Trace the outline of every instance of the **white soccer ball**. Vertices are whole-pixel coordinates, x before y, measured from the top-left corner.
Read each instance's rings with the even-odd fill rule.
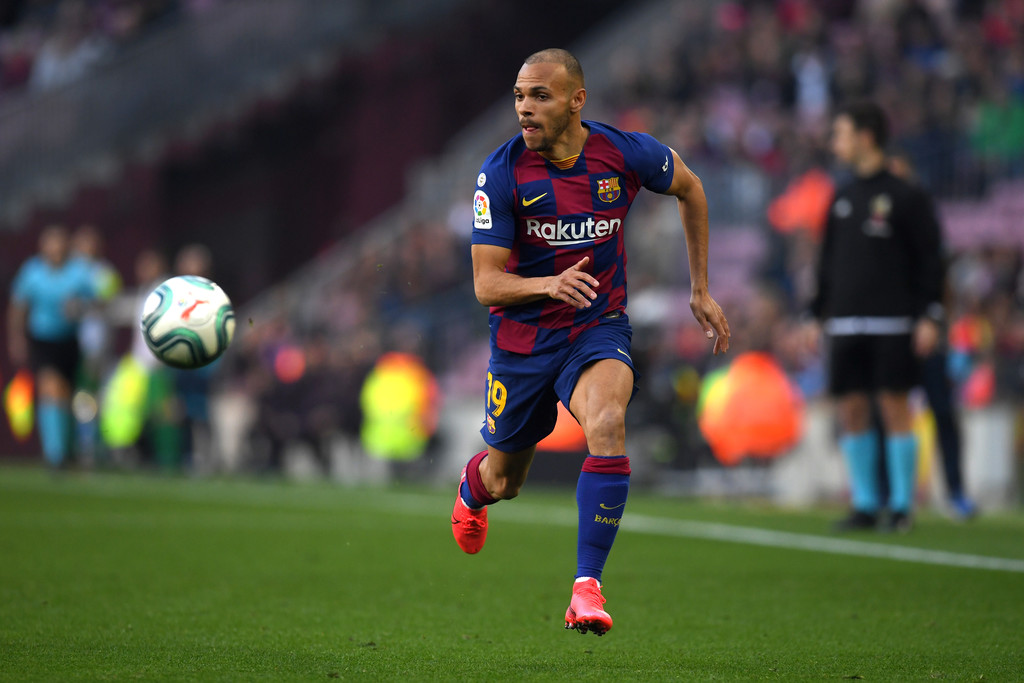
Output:
[[[145,300],[141,320],[141,329],[146,344],[158,359],[171,366],[184,369],[198,368],[209,364],[221,356],[232,341],[235,325],[233,306],[228,297],[218,285],[204,277],[185,275],[170,278],[154,289]]]

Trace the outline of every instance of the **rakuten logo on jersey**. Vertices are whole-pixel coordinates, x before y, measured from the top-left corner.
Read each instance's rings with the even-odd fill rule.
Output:
[[[564,222],[560,219],[555,223],[541,221],[537,219],[526,219],[527,236],[532,236],[546,240],[550,246],[569,246],[584,243],[605,237],[615,233],[621,228],[622,220],[617,218],[609,220],[595,220],[592,215],[584,221]]]

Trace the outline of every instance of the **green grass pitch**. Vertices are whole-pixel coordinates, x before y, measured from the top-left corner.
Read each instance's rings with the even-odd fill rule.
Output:
[[[602,638],[562,630],[576,556],[573,493],[526,487],[518,500],[492,507],[489,544],[477,557],[458,551],[447,524],[454,492],[397,486],[372,491],[325,484],[177,479],[105,474],[51,476],[41,470],[0,467],[0,680],[124,679],[233,680],[548,680],[599,681],[717,679],[820,680],[1023,680],[1024,669],[1024,516],[983,517],[965,526],[925,515],[911,536],[858,535],[865,548],[927,549],[933,563],[876,557],[828,552],[816,547],[837,510],[783,511],[747,503],[706,503],[633,495],[604,579],[614,629]],[[765,544],[697,537],[700,529],[731,534],[740,528],[771,530]],[[950,565],[969,555],[1015,559],[1001,570]],[[798,539],[811,545],[801,550],[771,540]]]

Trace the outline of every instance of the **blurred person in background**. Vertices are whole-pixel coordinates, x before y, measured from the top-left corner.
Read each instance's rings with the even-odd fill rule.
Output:
[[[121,291],[122,279],[115,267],[103,257],[104,244],[102,235],[95,225],[83,224],[76,229],[72,237],[72,247],[75,257],[82,259],[93,275],[96,298],[92,305],[86,308],[80,321],[78,337],[82,358],[76,380],[72,409],[77,426],[77,447],[79,456],[92,460],[99,456],[98,421],[98,396],[102,381],[110,369],[113,349],[112,327],[109,315],[108,305]]]
[[[71,255],[71,237],[66,227],[55,225],[44,229],[39,240],[39,253],[22,265],[14,279],[7,318],[8,332],[8,348],[12,364],[17,368],[30,367],[35,375],[38,395],[37,426],[45,460],[53,469],[65,465],[70,457],[72,441],[70,406],[71,393],[80,360],[78,333],[79,320],[87,306],[96,296],[94,273],[86,262]]]
[[[213,466],[211,458],[212,436],[209,404],[212,382],[220,364],[219,360],[204,367],[185,370],[176,369],[170,371],[173,376],[174,388],[178,400],[181,420],[181,456],[179,466],[184,469],[192,469],[196,464],[197,457],[203,460],[203,466],[209,468]],[[181,248],[175,258],[174,275],[193,275],[213,279],[213,256],[207,246],[193,242]]]
[[[916,481],[917,441],[912,431],[908,391],[919,382],[919,359],[931,355],[938,345],[943,318],[941,234],[931,202],[925,191],[892,174],[887,167],[888,118],[875,102],[859,101],[842,108],[833,121],[832,151],[839,162],[850,167],[855,177],[837,189],[829,210],[817,271],[817,291],[809,307],[814,321],[806,326],[808,344],[817,348],[822,326],[827,336],[829,355],[829,390],[836,400],[841,434],[840,447],[849,472],[852,508],[848,516],[836,524],[837,531],[877,528],[881,508],[878,460],[883,456],[870,420],[872,396],[876,395],[886,433],[885,452],[890,491],[885,529],[909,532]]]
[[[933,352],[924,357],[921,362],[921,382],[929,405],[933,414],[942,460],[942,468],[946,484],[948,502],[956,519],[966,520],[972,518],[977,512],[976,504],[966,495],[963,479],[962,456],[962,439],[959,413],[955,405],[954,388],[949,374],[948,345],[948,333],[944,319],[939,341]],[[894,154],[889,157],[888,166],[892,174],[911,183],[917,182],[912,165],[906,155]],[[949,292],[945,284],[943,290],[944,295]]]
[[[29,85],[36,90],[49,90],[64,86],[79,80],[110,55],[112,47],[108,40],[95,30],[95,18],[89,5],[85,0],[63,0],[58,7],[54,26],[51,34],[41,47],[33,65]]]
[[[145,460],[151,457],[164,464],[174,460],[178,451],[177,411],[169,385],[169,368],[162,365],[146,344],[140,326],[143,305],[149,293],[168,277],[167,260],[159,250],[149,248],[137,253],[134,264],[134,287],[116,300],[112,306],[114,320],[128,329],[131,335],[131,344],[128,352],[117,364],[103,390],[100,415],[101,434],[115,459],[125,464],[137,447],[143,451],[137,454]]]
[[[463,552],[479,553],[487,537],[487,505],[516,497],[527,476],[538,443],[554,429],[559,399],[582,425],[589,449],[576,489],[579,514],[576,579],[564,627],[602,635],[613,626],[601,593],[601,575],[621,519],[628,492],[630,468],[625,451],[625,417],[637,377],[630,354],[631,329],[626,312],[626,273],[622,223],[633,200],[642,187],[676,197],[685,233],[691,279],[690,308],[717,352],[728,350],[730,333],[726,318],[707,290],[708,205],[700,182],[673,150],[646,134],[628,133],[580,117],[587,97],[582,69],[574,56],[562,49],[547,49],[527,57],[514,86],[515,110],[522,131],[487,158],[476,181],[472,254],[475,292],[480,303],[490,307],[491,357],[488,371],[483,438],[488,448],[472,457],[464,469],[452,515],[453,534]]]
[[[372,458],[395,463],[417,461],[424,455],[436,430],[441,400],[436,378],[425,363],[423,356],[423,332],[415,323],[401,322],[394,327],[387,344],[387,350],[377,360],[364,379],[359,395],[362,420],[360,433],[363,451]]]

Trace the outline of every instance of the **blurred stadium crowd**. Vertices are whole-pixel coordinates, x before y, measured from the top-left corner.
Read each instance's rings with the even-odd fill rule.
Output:
[[[181,12],[201,12],[220,0],[102,0],[98,2],[83,0],[14,0],[0,4],[0,100],[7,93],[21,89],[48,90],[72,83],[84,77],[105,61],[115,59],[119,49],[159,29],[160,22]]]
[[[733,357],[745,351],[769,351],[809,400],[823,395],[822,359],[802,349],[796,327],[811,290],[817,243],[832,187],[842,176],[828,155],[829,125],[837,105],[864,96],[880,101],[893,119],[894,151],[938,200],[949,249],[950,370],[966,407],[981,407],[1024,395],[1024,232],[1018,224],[1024,193],[1024,0],[738,0],[730,2],[655,3],[661,18],[613,41],[614,49],[579,51],[591,88],[587,115],[627,130],[645,130],[674,147],[703,180],[711,208],[711,281],[733,327]],[[438,405],[481,398],[487,354],[486,313],[473,298],[469,258],[472,182],[486,151],[515,132],[511,98],[490,127],[474,126],[472,151],[455,148],[421,168],[406,199],[370,224],[346,237],[300,272],[243,307],[235,345],[202,390],[243,408],[241,453],[259,453],[259,467],[278,468],[287,445],[306,442],[325,464],[330,444],[344,442],[349,449],[368,450],[369,379],[386,353],[423,362],[405,375],[425,398],[403,407],[419,427],[419,449],[444,448],[434,440]],[[701,378],[718,366],[687,308],[685,250],[674,205],[648,196],[634,205],[627,234],[636,361],[645,381],[629,418],[659,435],[653,457],[684,469],[714,462],[695,421]],[[149,29],[170,13],[195,10],[210,3],[169,0],[30,2],[29,18],[0,32],[0,92],[53,85],[84,71],[115,46]],[[59,77],[47,74],[48,50],[77,55]]]

